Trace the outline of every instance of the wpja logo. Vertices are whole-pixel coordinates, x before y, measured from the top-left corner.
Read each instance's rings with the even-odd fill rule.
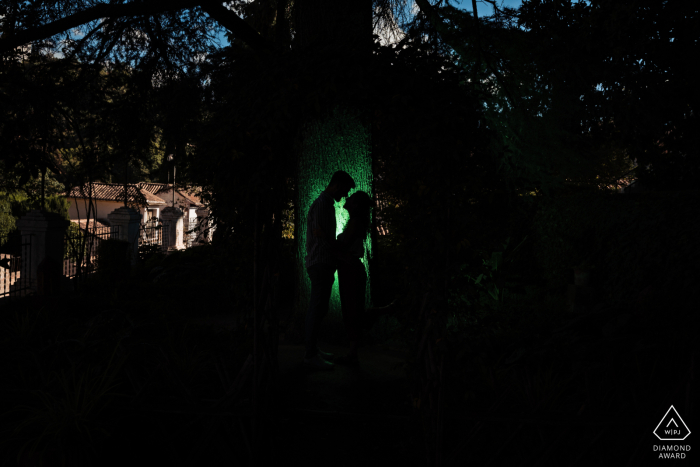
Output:
[[[653,432],[659,440],[666,441],[683,441],[689,436],[690,431],[672,404],[662,419]],[[659,452],[659,459],[685,459],[687,451],[691,449],[691,445],[668,444],[666,445],[654,445],[654,452]]]

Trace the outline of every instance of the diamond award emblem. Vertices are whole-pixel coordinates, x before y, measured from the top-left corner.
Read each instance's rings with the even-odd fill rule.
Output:
[[[685,440],[690,433],[690,431],[687,426],[678,413],[672,404],[671,406],[653,432],[659,440],[670,441],[678,441]]]

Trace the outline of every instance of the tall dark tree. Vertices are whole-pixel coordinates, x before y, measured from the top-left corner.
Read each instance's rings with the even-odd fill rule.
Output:
[[[525,0],[519,10],[497,10],[494,17],[476,20],[469,15],[449,7],[435,9],[423,0],[417,2],[437,26],[445,40],[458,52],[463,63],[472,71],[476,83],[487,80],[495,91],[486,99],[495,105],[496,113],[491,113],[491,124],[499,127],[500,138],[499,149],[506,165],[520,170],[511,171],[548,185],[557,180],[596,180],[609,185],[625,170],[630,159],[637,159],[641,179],[658,189],[670,189],[695,175],[698,164],[695,124],[698,96],[683,58],[697,53],[697,34],[691,25],[698,15],[697,8],[664,2],[642,1],[616,2],[610,1],[572,2],[568,0]]]
[[[124,67],[112,67],[110,71],[99,65],[82,64],[66,59],[61,60],[33,53],[26,61],[6,64],[0,96],[3,111],[0,117],[0,143],[6,188],[11,191],[19,190],[46,168],[65,187],[85,183],[88,179],[106,181],[124,181],[124,166],[130,165],[130,173],[142,176],[150,170],[154,162],[156,138],[154,125],[157,119],[152,105],[150,77]]]

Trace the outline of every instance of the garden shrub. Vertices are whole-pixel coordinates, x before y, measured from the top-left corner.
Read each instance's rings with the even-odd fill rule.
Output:
[[[700,225],[695,214],[700,197],[700,191],[656,192],[633,194],[605,194],[569,196],[543,203],[535,219],[537,242],[537,257],[550,283],[561,286],[572,282],[572,268],[587,263],[594,268],[591,276],[592,284],[603,292],[621,298],[628,293],[636,293],[645,286],[666,284],[689,287],[692,274],[697,275],[697,262],[700,255],[700,248],[692,239],[697,238]]]
[[[129,277],[130,271],[129,244],[127,241],[115,239],[105,239],[100,242],[97,250],[98,262],[98,270],[102,276],[117,280],[121,277]]]
[[[139,245],[138,251],[139,261],[145,262],[154,257],[161,255],[161,251],[162,249],[161,245],[154,244],[156,245]]]
[[[66,233],[71,240],[65,243],[64,259],[78,260],[81,250],[81,243],[85,241],[85,236],[83,232],[76,223],[71,222],[68,227]]]
[[[0,245],[4,245],[7,241],[8,235],[16,229],[16,219],[12,215],[11,205],[9,200],[5,196],[0,196]]]
[[[25,195],[19,193],[9,194],[0,192],[0,245],[4,245],[9,236],[20,233],[16,227],[16,221],[32,210],[37,210],[41,208],[41,200],[31,200]],[[45,208],[47,212],[57,213],[67,220],[69,219],[68,208],[69,210],[69,203],[63,196],[58,195],[54,196],[49,196],[45,198]]]
[[[0,199],[3,199],[10,204],[11,215],[17,220],[32,210],[41,210],[41,203],[40,199],[30,199],[25,195],[18,193],[12,194],[0,194]],[[45,211],[55,213],[60,215],[67,220],[69,220],[69,202],[64,196],[58,195],[45,197]]]

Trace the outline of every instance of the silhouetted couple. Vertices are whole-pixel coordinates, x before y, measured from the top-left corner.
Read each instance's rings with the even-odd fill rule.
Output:
[[[333,364],[326,360],[334,355],[319,350],[316,344],[321,322],[328,312],[335,271],[338,271],[339,288],[343,320],[350,340],[350,350],[347,355],[336,358],[335,362],[352,366],[358,366],[357,351],[360,329],[369,329],[379,314],[391,312],[393,304],[388,307],[364,310],[367,275],[361,259],[364,255],[364,242],[370,230],[370,209],[373,203],[368,194],[362,191],[357,191],[347,199],[344,206],[350,217],[341,234],[336,238],[336,218],[334,202],[345,198],[356,185],[351,176],[343,171],[337,171],[333,175],[328,186],[312,204],[309,210],[306,227],[306,250],[305,265],[311,281],[311,296],[305,324],[306,351],[304,365],[314,369],[333,369]]]

